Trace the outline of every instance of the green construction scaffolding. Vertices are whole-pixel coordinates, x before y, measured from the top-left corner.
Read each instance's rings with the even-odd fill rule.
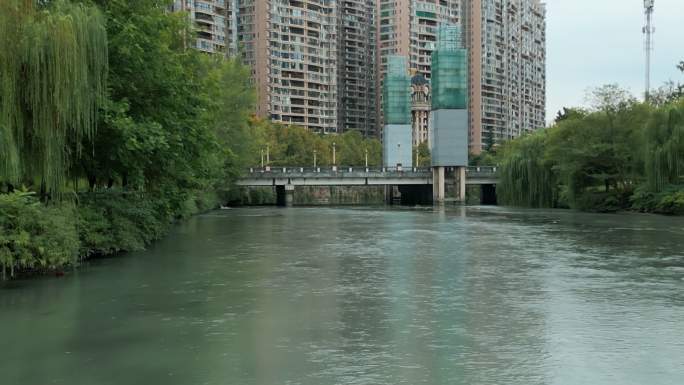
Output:
[[[468,109],[468,54],[461,41],[461,28],[456,25],[441,25],[438,30],[438,38],[435,51],[432,52],[431,63],[432,103],[432,110],[447,109]]]
[[[407,58],[403,56],[388,56],[388,63],[387,72],[384,79],[383,88],[383,100],[384,124],[411,124],[411,110],[410,79],[407,68]]]

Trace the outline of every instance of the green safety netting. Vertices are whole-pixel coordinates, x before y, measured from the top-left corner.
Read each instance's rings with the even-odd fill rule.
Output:
[[[460,27],[452,25],[444,25],[439,27],[436,49],[432,54],[431,62],[432,110],[447,109],[468,109],[468,59],[467,50],[462,48]]]
[[[410,79],[407,69],[407,58],[403,56],[390,56],[388,59],[388,67],[383,86],[383,102],[384,120],[385,124],[411,124],[411,110]]]

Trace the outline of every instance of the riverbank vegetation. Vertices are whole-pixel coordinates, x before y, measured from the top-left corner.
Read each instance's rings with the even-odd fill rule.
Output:
[[[684,214],[684,102],[680,88],[672,88],[672,92],[660,93],[648,103],[639,102],[616,86],[605,86],[594,93],[594,106],[591,110],[567,109],[560,113],[553,125],[509,142],[498,148],[496,157],[500,167],[501,182],[497,190],[499,202],[515,206],[554,208],[571,208],[588,211],[611,212],[622,210],[668,214]]]
[[[19,271],[58,269],[90,256],[140,249],[162,236],[174,221],[217,205],[219,194],[226,190],[243,168],[255,160],[248,154],[250,137],[249,117],[253,111],[254,93],[249,80],[249,70],[237,61],[204,55],[188,47],[193,33],[185,15],[168,12],[165,3],[154,0],[81,2],[62,0],[40,2],[9,0],[0,3],[0,139],[0,266],[4,278]]]

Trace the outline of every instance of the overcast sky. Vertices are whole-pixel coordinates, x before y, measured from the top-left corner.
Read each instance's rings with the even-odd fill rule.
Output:
[[[645,22],[643,10],[643,0],[547,0],[547,120],[552,120],[558,110],[565,106],[586,106],[585,95],[587,89],[609,83],[616,83],[630,90],[639,98],[643,97],[645,71],[644,40],[641,29]],[[652,69],[652,85],[655,89],[668,80],[683,81],[684,77],[675,65],[684,58],[684,0],[655,0],[654,24],[656,29]]]

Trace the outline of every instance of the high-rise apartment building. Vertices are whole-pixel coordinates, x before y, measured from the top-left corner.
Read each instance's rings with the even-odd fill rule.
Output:
[[[374,87],[375,33],[374,27],[373,0],[348,0],[341,2],[329,0],[233,0],[228,9],[232,20],[236,21],[235,31],[237,51],[251,67],[258,96],[257,114],[277,122],[301,125],[313,131],[325,133],[338,133],[348,130],[358,130],[369,136],[374,136],[376,131],[375,114],[376,91]]]
[[[368,137],[377,137],[376,110],[376,99],[379,95],[375,87],[375,59],[376,30],[375,25],[375,0],[345,0],[338,2],[338,19],[339,23],[338,34],[339,39],[338,50],[338,117],[339,131],[358,130]]]
[[[326,133],[337,132],[338,127],[337,70],[338,51],[337,30],[337,5],[335,1],[314,0],[291,1],[287,0],[257,0],[258,3],[267,4],[268,8],[264,15],[257,15],[257,18],[267,17],[263,27],[256,29],[257,38],[267,39],[267,48],[265,52],[257,52],[256,69],[256,81],[261,92],[259,98],[260,116],[269,117],[273,121],[301,125],[313,131]]]
[[[376,0],[378,20],[377,27],[377,52],[379,59],[379,71],[381,75],[385,75],[388,57],[394,55],[408,56],[409,60],[409,69],[429,79],[431,75],[430,59],[437,39],[437,30],[440,24],[458,24],[461,20],[461,0]]]
[[[464,2],[465,26],[464,30],[469,50],[470,84],[470,152],[478,153],[492,141],[496,143],[514,138],[524,133],[545,126],[546,40],[546,14],[545,5],[539,0],[470,0]]]
[[[226,0],[175,0],[174,4],[171,6],[173,11],[187,11],[197,30],[197,35],[196,39],[192,45],[199,50],[208,53],[226,53],[226,43],[229,39],[230,30],[228,28]]]

